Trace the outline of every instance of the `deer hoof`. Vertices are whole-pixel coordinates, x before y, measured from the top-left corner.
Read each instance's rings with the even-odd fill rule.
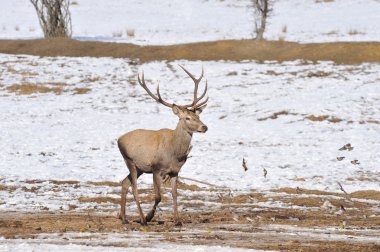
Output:
[[[181,227],[182,226],[182,222],[178,220],[175,221],[175,226],[177,227]]]
[[[154,215],[154,211],[153,213],[152,211],[148,213],[145,219],[146,219],[146,222],[149,222],[153,219]]]

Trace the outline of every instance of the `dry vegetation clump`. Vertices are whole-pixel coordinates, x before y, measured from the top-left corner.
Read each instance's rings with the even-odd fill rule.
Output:
[[[367,33],[359,31],[355,29],[350,29],[348,33],[348,34],[352,36],[359,35],[364,35]]]
[[[291,113],[287,111],[283,110],[285,111],[276,112],[269,116],[256,119],[259,121],[262,121],[270,119],[277,119],[279,116],[284,115],[296,115],[296,113]]]
[[[61,87],[50,87],[42,85],[34,84],[16,84],[6,87],[7,92],[15,93],[18,95],[30,95],[36,93],[47,93],[51,92],[56,94],[60,94],[64,92],[64,89]]]
[[[73,94],[86,94],[90,92],[92,90],[89,88],[74,88],[73,90]]]
[[[317,116],[313,115],[309,115],[311,116],[306,116],[305,119],[315,122],[319,122],[326,121],[333,123],[338,123],[342,121],[344,121],[343,120],[339,118],[334,116],[324,115]]]
[[[0,185],[0,191],[15,191],[17,188],[14,186]]]
[[[334,74],[332,72],[318,71],[316,72],[309,72],[307,75],[307,77],[311,78],[312,77],[326,77]]]

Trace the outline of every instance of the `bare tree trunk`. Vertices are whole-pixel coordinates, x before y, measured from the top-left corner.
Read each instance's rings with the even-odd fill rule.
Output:
[[[69,9],[70,4],[70,0],[30,0],[36,10],[40,25],[43,31],[45,38],[60,37],[71,37],[72,33],[71,19],[71,15]]]
[[[269,6],[270,2],[269,1],[271,0],[252,0],[253,5],[255,13],[255,33],[256,35],[255,40],[263,40],[264,38],[264,34],[266,27],[267,18],[271,10]]]

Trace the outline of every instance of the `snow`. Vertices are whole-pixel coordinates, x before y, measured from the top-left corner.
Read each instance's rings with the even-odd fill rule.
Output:
[[[88,234],[74,233],[67,233],[63,236],[56,234],[45,234],[33,239],[5,239],[0,238],[0,251],[42,251],[40,252],[56,251],[123,251],[127,250],[133,252],[174,252],[179,250],[184,252],[191,251],[203,252],[204,251],[238,251],[236,252],[245,251],[255,252],[260,250],[215,246],[194,245],[176,244],[160,241],[151,242],[158,238],[157,237],[149,235],[139,232],[140,233],[117,234],[97,234],[89,236]]]
[[[167,0],[157,1],[147,1],[135,0],[129,1],[107,0],[75,0],[76,4],[71,6],[74,38],[85,40],[94,40],[116,42],[128,42],[138,44],[173,44],[226,39],[253,39],[253,12],[250,0],[213,0],[171,1]],[[303,42],[362,41],[380,41],[380,2],[376,0],[336,0],[329,2],[310,0],[282,0],[275,2],[272,14],[269,18],[265,38],[272,40],[285,40]],[[38,22],[35,11],[29,0],[13,0],[11,1],[2,1],[0,11],[0,38],[16,38],[20,39],[39,38],[43,35]],[[132,32],[135,36],[127,36],[128,31]]]
[[[137,72],[143,70],[150,87],[155,89],[156,81],[160,81],[163,98],[177,103],[190,102],[193,83],[177,65],[182,64],[198,75],[203,64],[209,84],[209,105],[201,117],[210,130],[205,134],[194,134],[192,152],[180,175],[236,190],[263,190],[282,187],[299,187],[339,192],[339,181],[347,192],[370,189],[379,190],[378,155],[380,125],[379,100],[380,86],[378,80],[379,64],[345,65],[336,65],[330,62],[321,62],[314,64],[299,61],[282,63],[272,62],[260,64],[253,61],[239,62],[192,62],[186,61],[146,63],[140,66],[129,65],[129,59],[95,58],[77,58],[0,55],[1,72],[0,107],[0,137],[1,183],[15,183],[29,179],[47,179],[93,181],[120,181],[128,174],[116,144],[116,139],[125,132],[138,128],[157,129],[168,127],[174,129],[177,119],[170,110],[154,102],[136,82]],[[36,93],[29,95],[18,95],[8,92],[7,87],[17,83],[38,83],[43,86],[52,87],[61,85],[65,91],[59,95],[52,93]],[[343,121],[336,123],[326,121],[312,121],[305,118],[310,115],[336,117]],[[79,87],[92,89],[88,94],[76,95],[74,89]],[[345,143],[352,143],[353,151],[337,151]],[[151,176],[143,175],[141,179],[143,184],[151,184]],[[248,161],[248,171],[244,172],[241,164],[243,157]],[[282,111],[288,111],[276,119],[265,118]],[[349,162],[357,158],[361,164],[355,166]],[[361,181],[354,178],[370,177],[372,181]],[[337,161],[336,156],[345,156],[344,161]],[[262,175],[264,167],[268,172],[267,178]],[[315,77],[317,73],[324,73],[323,77]]]

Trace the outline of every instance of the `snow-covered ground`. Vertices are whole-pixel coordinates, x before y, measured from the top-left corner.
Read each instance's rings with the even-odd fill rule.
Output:
[[[170,44],[227,39],[249,39],[253,37],[253,12],[250,0],[195,0],[187,1],[175,0],[149,1],[135,0],[131,1],[105,0],[71,0],[75,3],[71,7],[74,38],[86,40],[95,40],[117,42],[129,42],[137,44]],[[380,41],[380,0],[335,0],[331,1],[317,0],[283,0],[275,1],[272,14],[269,19],[265,38],[272,40],[285,40],[303,42],[350,41]],[[0,38],[21,39],[42,37],[42,32],[39,26],[35,11],[29,0],[1,1],[0,16]]]
[[[0,176],[2,185],[30,179],[47,179],[93,181],[120,181],[128,174],[116,144],[117,137],[128,131],[138,128],[160,129],[166,127],[174,128],[177,120],[170,110],[154,102],[136,82],[137,71],[144,70],[147,82],[155,81],[150,87],[154,90],[156,81],[160,81],[163,96],[168,100],[180,103],[191,100],[193,83],[176,64],[184,64],[194,73],[198,74],[203,64],[209,84],[209,105],[200,118],[210,127],[207,134],[194,134],[191,157],[183,168],[180,175],[235,189],[256,189],[260,190],[283,187],[299,187],[333,191],[339,191],[338,181],[348,192],[367,189],[379,190],[380,175],[378,167],[380,143],[380,103],[379,64],[337,65],[329,62],[309,63],[302,61],[259,64],[253,61],[239,62],[155,62],[136,66],[127,59],[97,58],[77,58],[0,55],[0,161]],[[61,93],[34,93],[30,95],[17,95],[11,91],[15,84],[37,84],[43,87],[63,89]],[[349,142],[355,148],[351,151],[338,151],[339,147]],[[310,116],[327,116],[324,121],[313,121],[306,118]],[[142,175],[143,183],[151,184],[151,175]],[[87,94],[76,94],[78,88],[90,88]],[[248,172],[242,168],[242,158],[248,159]],[[342,161],[337,161],[337,156],[346,156]],[[262,176],[264,167],[268,173],[267,177]],[[358,166],[351,163],[355,159],[359,160]]]
[[[195,251],[199,252],[216,251],[226,252],[231,251],[242,252],[247,251],[252,252],[263,251],[260,250],[214,246],[210,246],[175,244],[161,241],[157,242],[157,235],[153,234],[153,236],[139,232],[123,234],[105,234],[91,235],[79,233],[68,233],[63,236],[55,234],[40,235],[40,237],[32,239],[15,239],[9,240],[0,238],[0,251],[36,251],[43,252],[66,251],[70,252],[75,251],[90,251],[115,252],[120,251],[141,252],[172,252],[181,251],[186,252]]]

